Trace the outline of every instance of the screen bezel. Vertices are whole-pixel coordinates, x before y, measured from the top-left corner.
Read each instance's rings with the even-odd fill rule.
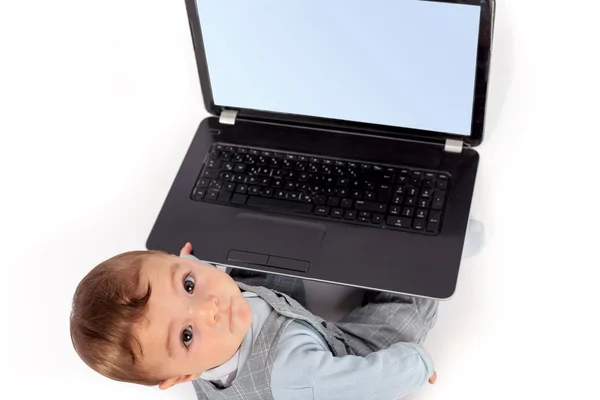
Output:
[[[470,135],[462,135],[390,126],[327,118],[233,107],[215,104],[209,74],[196,0],[186,0],[187,13],[192,37],[205,107],[208,112],[214,115],[219,115],[225,109],[238,111],[238,118],[267,122],[348,131],[354,133],[365,133],[396,137],[410,137],[416,139],[432,140],[459,139],[472,146],[477,146],[483,141],[486,105],[493,33],[493,29],[495,0],[420,0],[458,4],[476,5],[481,7],[481,11],[478,44],[474,103]]]

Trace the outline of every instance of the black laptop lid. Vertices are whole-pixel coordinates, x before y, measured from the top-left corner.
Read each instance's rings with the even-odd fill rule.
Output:
[[[423,1],[419,0],[305,0],[296,2],[276,0],[187,0],[188,11],[207,111],[217,115],[224,109],[237,110],[239,118],[376,133],[420,136],[435,140],[459,138],[472,145],[477,145],[482,141],[491,41],[492,9],[488,0]]]

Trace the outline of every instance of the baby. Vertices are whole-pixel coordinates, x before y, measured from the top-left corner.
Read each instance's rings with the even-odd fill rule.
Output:
[[[226,272],[201,262],[191,255],[192,247],[188,242],[177,256],[155,251],[137,251],[120,254],[101,263],[85,276],[75,291],[70,324],[72,342],[77,353],[89,367],[108,378],[167,389],[177,384],[192,381],[199,399],[275,400],[306,399],[350,400],[355,399],[392,399],[411,393],[428,381],[433,384],[436,379],[432,359],[420,345],[436,321],[437,301],[387,293],[367,292],[362,305],[337,323],[327,322],[304,309],[304,290],[302,280],[236,269]]]

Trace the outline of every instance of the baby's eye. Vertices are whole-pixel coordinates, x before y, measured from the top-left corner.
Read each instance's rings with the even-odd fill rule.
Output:
[[[189,294],[193,294],[194,292],[195,285],[195,281],[193,277],[191,275],[187,275],[189,276],[186,276],[183,282],[184,288]]]
[[[188,326],[182,331],[181,336],[181,340],[185,347],[189,347],[191,345],[193,338],[193,334],[191,326]]]

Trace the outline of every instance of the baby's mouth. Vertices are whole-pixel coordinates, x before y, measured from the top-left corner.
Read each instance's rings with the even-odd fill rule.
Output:
[[[232,317],[232,313],[233,315],[232,309],[232,305],[231,300],[229,306],[228,310],[229,328],[229,329],[231,333]]]

